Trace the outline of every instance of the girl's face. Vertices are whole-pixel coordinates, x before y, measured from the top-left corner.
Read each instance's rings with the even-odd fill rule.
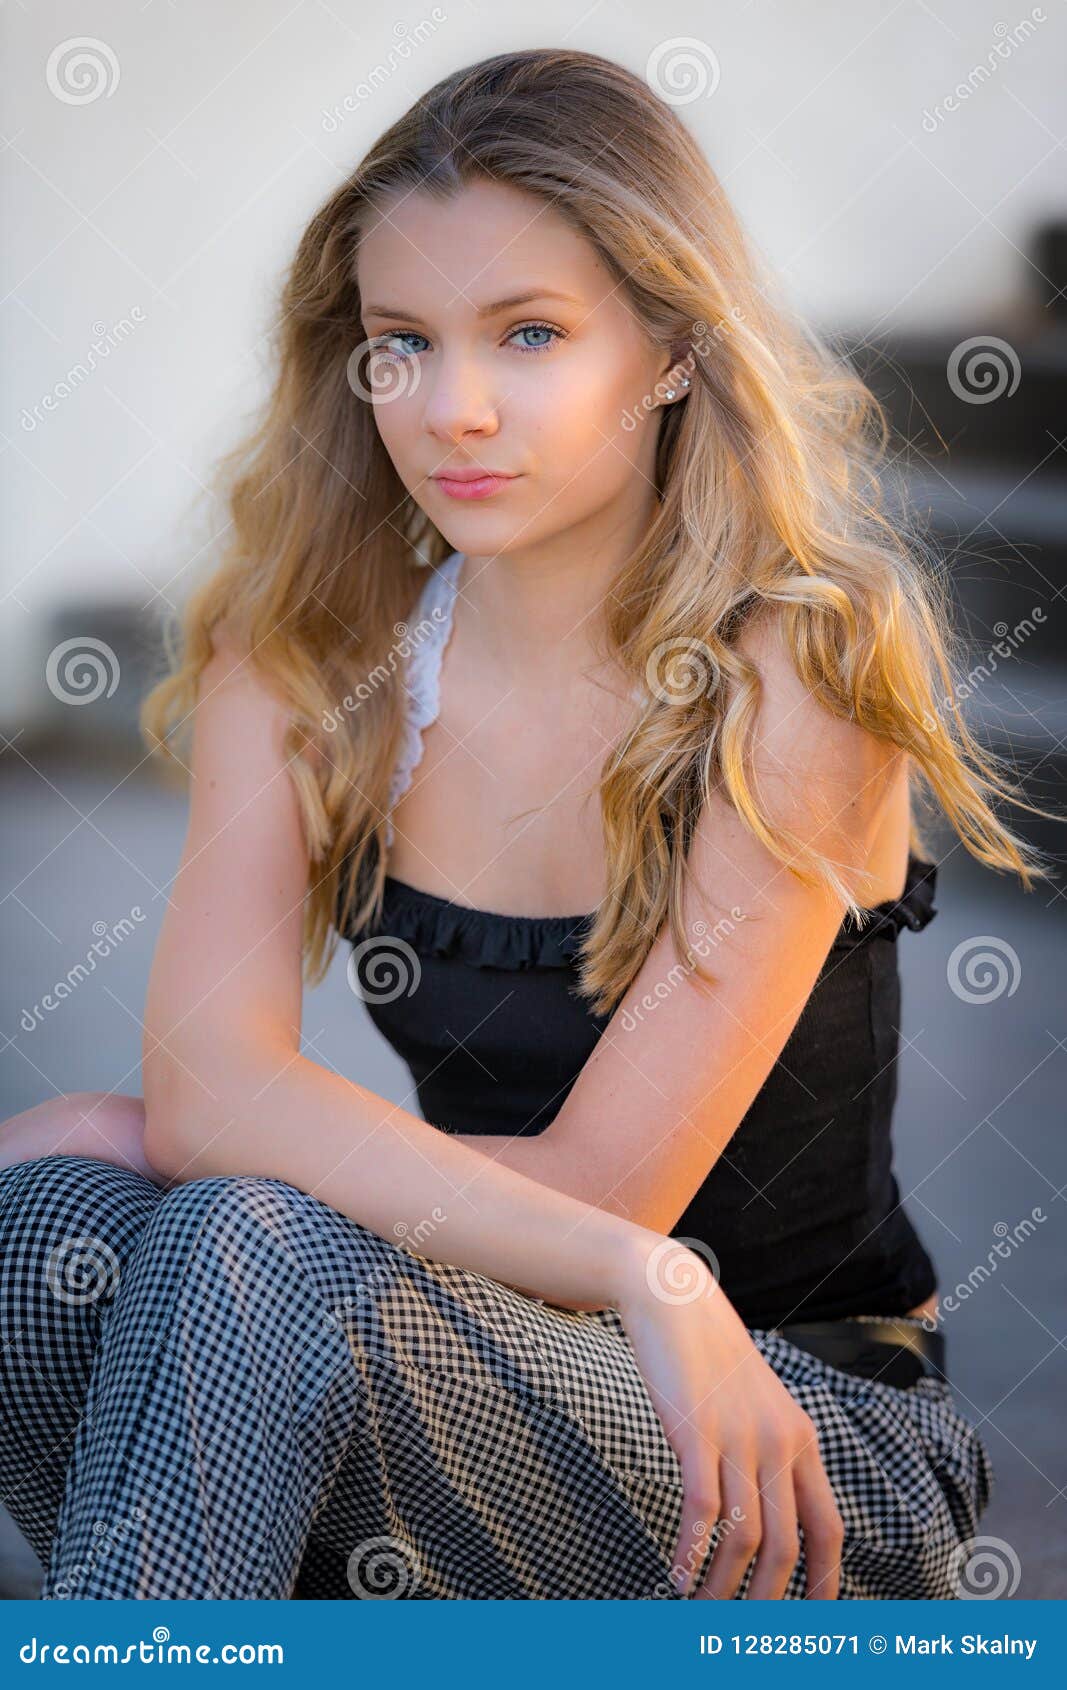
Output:
[[[586,542],[613,535],[650,514],[655,502],[653,471],[662,397],[673,369],[668,349],[653,346],[592,245],[549,204],[505,185],[480,180],[443,202],[420,192],[392,197],[364,236],[359,249],[358,277],[365,334],[373,349],[359,364],[353,387],[372,403],[380,437],[404,485],[453,547],[472,556],[513,553],[580,526]],[[478,482],[462,498],[444,472],[476,470],[504,475],[485,496]]]

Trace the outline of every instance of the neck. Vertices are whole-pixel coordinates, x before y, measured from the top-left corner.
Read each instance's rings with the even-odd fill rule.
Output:
[[[644,530],[637,528],[623,537],[616,533],[599,543],[577,543],[573,532],[529,547],[496,554],[465,553],[458,578],[457,619],[465,624],[467,649],[498,671],[513,686],[540,686],[575,675],[605,658],[606,611],[612,588]]]

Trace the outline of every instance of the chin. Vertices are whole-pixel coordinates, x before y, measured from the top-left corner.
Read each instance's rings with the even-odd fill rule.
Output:
[[[442,520],[440,513],[435,513],[434,519],[439,530],[454,550],[473,555],[502,555],[529,541],[529,530],[511,516],[507,521],[491,516],[489,511],[464,512],[459,519],[452,512],[448,521]]]

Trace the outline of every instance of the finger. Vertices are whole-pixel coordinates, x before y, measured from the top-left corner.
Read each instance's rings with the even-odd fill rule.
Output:
[[[725,1599],[734,1595],[749,1563],[759,1548],[762,1527],[760,1498],[757,1485],[754,1455],[747,1453],[730,1458],[724,1450],[721,1474],[721,1486],[723,1523],[718,1530],[708,1573],[696,1595],[699,1599]]]
[[[718,1462],[717,1454],[695,1473],[685,1472],[682,1514],[671,1573],[671,1583],[679,1594],[687,1597],[704,1561],[711,1532],[718,1517],[720,1505],[719,1496]]]
[[[760,1472],[760,1485],[762,1521],[762,1536],[754,1572],[746,1594],[748,1599],[782,1599],[800,1554],[796,1501],[791,1462],[774,1472]]]
[[[817,1450],[817,1443],[813,1443],[794,1465],[793,1478],[799,1521],[804,1537],[807,1599],[838,1600],[840,1584],[843,1541],[843,1524],[838,1506]]]

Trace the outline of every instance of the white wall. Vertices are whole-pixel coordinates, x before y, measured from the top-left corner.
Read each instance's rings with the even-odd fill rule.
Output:
[[[705,90],[682,106],[763,250],[781,266],[798,305],[827,326],[873,327],[946,322],[984,329],[1026,289],[1028,268],[1021,250],[1033,218],[1063,208],[1062,109],[1065,25],[1062,0],[1018,11],[997,0],[818,0],[712,4],[542,3],[532,30],[526,5],[453,0],[384,11],[347,0],[186,0],[182,5],[54,2],[4,8],[7,149],[0,157],[7,240],[3,315],[4,511],[0,565],[0,721],[8,732],[32,719],[42,695],[37,648],[44,612],[73,593],[179,599],[212,555],[186,515],[213,455],[232,440],[263,387],[262,334],[276,283],[307,216],[376,135],[440,74],[504,48],[556,43],[601,52],[643,72],[661,43],[690,36]],[[55,48],[86,35],[105,45],[90,49],[102,78],[94,99],[70,98],[95,84],[48,62]],[[354,97],[376,63],[387,73],[368,98]],[[956,110],[923,120],[963,83]],[[95,357],[99,361],[64,394],[67,374]],[[422,24],[421,39],[402,56],[397,43]],[[348,95],[356,109],[323,123]],[[1012,42],[1021,22],[1033,37]]]

